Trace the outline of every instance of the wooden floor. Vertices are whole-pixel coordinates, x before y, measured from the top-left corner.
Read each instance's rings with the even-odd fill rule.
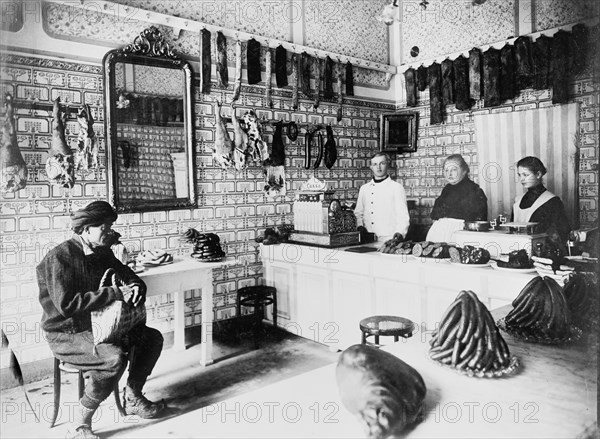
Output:
[[[149,427],[209,405],[258,389],[264,386],[336,362],[338,354],[330,351],[327,347],[282,331],[270,329],[262,334],[260,349],[253,351],[251,337],[227,337],[215,338],[215,363],[205,368],[198,365],[199,345],[195,345],[182,352],[176,352],[170,348],[164,349],[155,369],[145,388],[146,396],[153,401],[163,399],[168,405],[169,409],[165,418],[157,420],[142,420],[136,417],[123,417],[118,414],[112,394],[99,408],[93,422],[94,431],[102,437],[136,436],[135,431],[143,428],[146,433]],[[75,374],[63,374],[61,409],[56,426],[50,430],[49,424],[53,406],[53,387],[51,378],[27,384],[27,393],[34,407],[35,415],[26,403],[21,387],[2,391],[0,398],[2,409],[2,424],[0,438],[64,438],[67,431],[68,423],[77,402],[77,383]],[[195,428],[202,428],[198,425],[190,425],[190,438]],[[36,421],[36,414],[41,421]]]

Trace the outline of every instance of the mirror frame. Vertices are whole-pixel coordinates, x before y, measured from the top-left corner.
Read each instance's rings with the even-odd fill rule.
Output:
[[[107,188],[109,201],[118,212],[139,212],[197,207],[195,160],[195,150],[192,105],[192,72],[190,64],[176,55],[165,41],[159,29],[152,26],[143,31],[135,38],[134,42],[120,49],[112,50],[106,53],[103,59],[105,113],[105,136],[108,171],[107,176]],[[183,104],[183,121],[188,173],[188,196],[181,198],[154,200],[122,200],[119,196],[118,186],[119,179],[117,162],[119,143],[117,139],[116,104],[117,100],[115,82],[115,65],[120,62],[182,70],[184,77]]]
[[[404,111],[406,112],[388,113],[381,114],[380,121],[380,151],[390,153],[402,153],[417,152],[417,132],[418,112],[414,111]],[[408,127],[407,142],[399,142],[395,139],[390,139],[390,122],[406,122]]]

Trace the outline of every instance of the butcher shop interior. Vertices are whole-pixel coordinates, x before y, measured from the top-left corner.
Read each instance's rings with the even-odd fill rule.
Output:
[[[598,182],[600,111],[599,2],[595,0],[172,0],[9,0],[0,2],[0,120],[2,124],[0,192],[0,397],[3,437],[112,438],[116,437],[521,438],[597,438],[599,299]]]

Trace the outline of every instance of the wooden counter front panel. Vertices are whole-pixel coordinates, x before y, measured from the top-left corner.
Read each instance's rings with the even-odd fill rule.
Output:
[[[360,341],[359,321],[369,315],[383,314],[399,315],[411,319],[421,330],[432,331],[448,306],[462,289],[472,289],[489,309],[509,304],[535,274],[515,274],[486,267],[480,268],[453,265],[445,261],[370,253],[361,254],[335,249],[326,249],[302,246],[297,244],[279,244],[267,246],[261,245],[261,258],[263,263],[266,283],[277,288],[278,300],[278,325],[291,332],[338,349],[343,349]]]

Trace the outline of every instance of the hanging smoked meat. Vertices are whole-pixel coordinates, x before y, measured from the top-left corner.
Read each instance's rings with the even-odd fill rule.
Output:
[[[507,43],[500,51],[500,57],[501,63],[499,80],[500,98],[502,100],[514,99],[518,91],[515,86],[515,78],[514,47]]]
[[[303,94],[308,98],[312,98],[312,93],[310,85],[311,67],[311,56],[304,51],[300,56],[299,75],[300,85],[300,89]]]
[[[265,61],[266,73],[265,96],[265,101],[267,106],[271,108],[273,107],[272,94],[272,59],[271,50],[267,45],[266,52]]]
[[[90,167],[95,169],[98,165],[98,149],[96,145],[96,139],[93,127],[94,120],[90,108],[87,103],[78,110],[77,119],[79,125],[78,142],[77,150],[74,155],[74,162],[75,170],[81,169],[87,171]]]
[[[5,98],[5,119],[2,125],[1,132],[0,155],[0,192],[4,194],[17,192],[26,186],[28,173],[27,167],[19,148],[17,139],[14,115],[13,98],[11,94],[6,93]]]
[[[553,37],[552,44],[552,85],[553,91],[552,104],[568,103],[568,96],[570,73],[570,66],[568,62],[572,40],[572,34],[563,30],[559,30]]]
[[[276,48],[275,53],[275,71],[277,87],[282,88],[288,85],[287,66],[287,52],[285,48],[281,45]]]
[[[325,64],[323,78],[323,98],[326,100],[332,100],[334,97],[333,83],[334,71],[334,62],[328,55],[325,60]]]
[[[407,98],[406,101],[406,106],[413,107],[417,105],[417,90],[415,78],[415,71],[413,68],[409,68],[404,72],[405,80],[405,86]]]
[[[327,125],[326,128],[327,139],[324,148],[324,160],[325,166],[329,169],[331,169],[337,159],[337,149],[332,129],[330,125]]]
[[[349,96],[354,96],[354,90],[353,71],[353,67],[351,63],[347,61],[346,66],[346,72],[345,76],[346,82],[346,95]]]
[[[235,76],[234,91],[232,101],[238,100],[241,92],[242,70],[242,46],[241,41],[237,40],[236,43],[236,61]]]
[[[343,115],[342,107],[343,103],[343,76],[344,72],[340,63],[337,66],[337,75],[338,91],[338,95],[337,100],[339,106],[337,112],[336,119],[339,123],[342,119]]]
[[[580,23],[574,26],[571,31],[572,35],[572,61],[571,68],[573,75],[578,75],[584,70],[587,64],[588,53],[589,31],[585,24]]]
[[[217,32],[216,43],[217,55],[216,60],[217,80],[219,88],[226,88],[228,85],[227,53],[227,41],[225,37],[222,32]]]
[[[442,87],[441,65],[437,63],[433,63],[428,69],[429,88],[430,98],[430,123],[431,125],[443,123]]]
[[[427,67],[426,67],[422,65],[417,69],[416,77],[417,87],[417,89],[422,92],[428,87]]]
[[[452,60],[446,58],[441,64],[442,86],[442,104],[447,105],[453,104],[455,100],[454,93],[454,82]]]
[[[315,58],[313,65],[314,66],[315,86],[315,93],[313,106],[315,110],[320,105],[321,92],[321,84],[323,76],[323,62],[321,59]]]
[[[211,69],[211,33],[205,29],[201,29],[199,47],[200,52],[199,56],[200,66],[200,89],[202,93],[210,93]]]
[[[273,136],[273,140],[271,153],[270,157],[271,165],[274,166],[283,166],[285,163],[285,149],[283,139],[283,121],[276,122],[276,127]]]
[[[469,96],[469,60],[462,55],[461,55],[453,61],[455,93],[455,108],[462,111],[471,109],[473,102]]]
[[[75,179],[74,170],[74,161],[72,153],[66,142],[65,133],[65,126],[67,118],[67,114],[60,108],[60,97],[57,97],[54,102],[53,107],[52,132],[52,144],[49,152],[50,156],[46,162],[46,173],[50,181],[55,184],[67,188],[73,188]]]
[[[220,101],[216,100],[216,109],[215,113],[216,117],[216,130],[212,156],[215,161],[221,168],[226,169],[232,165],[232,155],[235,148],[234,144],[229,135],[226,126],[226,124],[221,114],[221,109],[222,105]],[[232,117],[236,117],[234,113]]]
[[[542,34],[531,46],[531,54],[533,70],[533,87],[537,90],[547,89],[550,87],[551,69],[550,71],[552,55],[551,51],[552,39]]]
[[[482,59],[482,54],[481,50],[477,48],[474,48],[469,51],[469,95],[471,99],[478,100],[482,97],[483,91],[482,82],[483,82]]]
[[[247,70],[248,84],[256,84],[261,82],[261,65],[260,61],[261,53],[261,46],[259,42],[252,38],[247,43]]]
[[[501,103],[499,87],[499,80],[501,60],[500,57],[500,51],[492,47],[483,54],[483,67],[484,81],[483,85],[484,91],[484,107],[490,107],[497,106]]]
[[[514,45],[515,68],[516,86],[518,91],[532,87],[533,79],[533,70],[531,60],[531,40],[529,36],[521,36],[515,40]]]
[[[231,112],[232,116],[231,116],[234,133],[234,147],[232,161],[233,159],[233,164],[236,170],[241,170],[248,165],[246,152],[248,144],[248,137],[247,133],[243,130],[239,121],[236,115],[235,107],[231,104]]]

